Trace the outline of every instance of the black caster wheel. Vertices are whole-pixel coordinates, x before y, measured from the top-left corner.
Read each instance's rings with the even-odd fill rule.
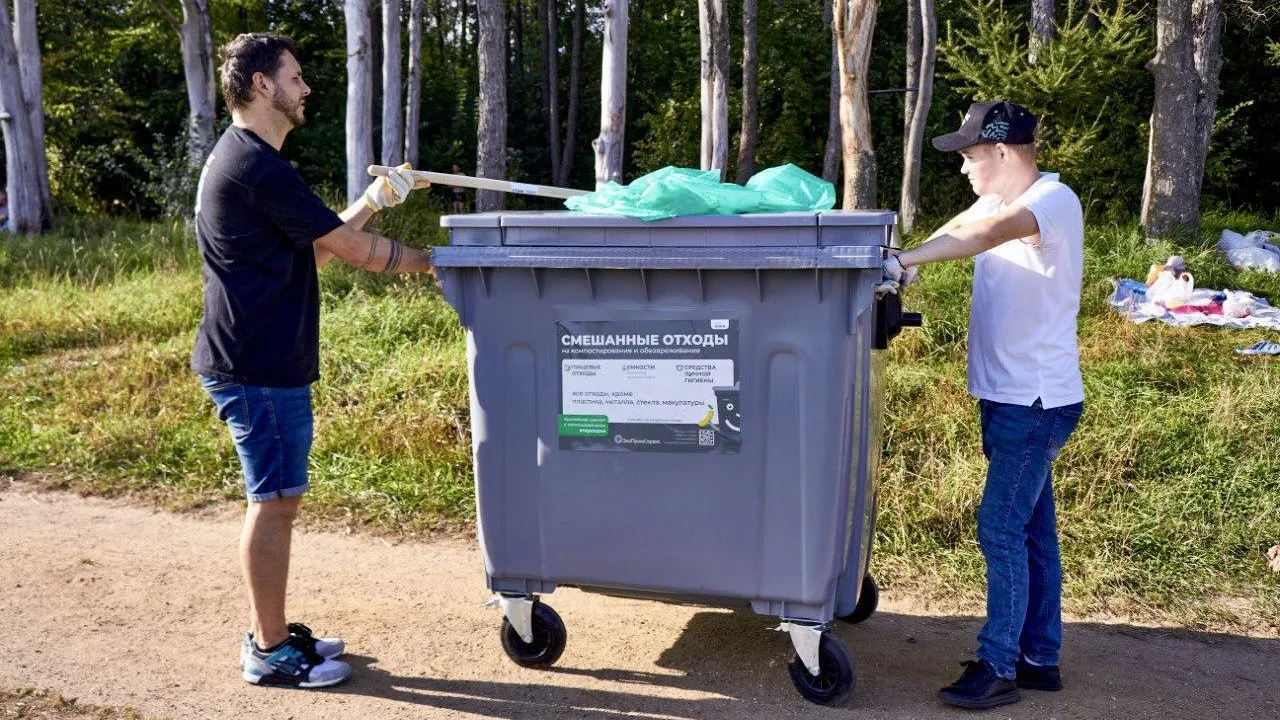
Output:
[[[524,667],[538,668],[552,665],[558,660],[565,648],[567,635],[564,623],[558,614],[550,607],[540,602],[534,602],[532,614],[532,643],[526,643],[508,620],[504,617],[501,630],[501,636],[503,649],[512,661]]]
[[[812,675],[798,656],[793,657],[787,668],[791,679],[797,690],[804,698],[816,704],[827,706],[835,706],[843,704],[853,692],[856,682],[855,670],[850,652],[846,645],[834,635],[827,633],[822,636],[819,646],[819,657],[820,673],[816,676]]]
[[[841,621],[851,624],[858,624],[870,618],[874,613],[878,605],[878,587],[873,577],[865,574],[858,600],[851,614],[837,617]]]

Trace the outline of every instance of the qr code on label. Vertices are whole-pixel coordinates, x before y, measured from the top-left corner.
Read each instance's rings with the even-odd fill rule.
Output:
[[[698,442],[699,446],[715,446],[715,434],[714,430],[706,428],[698,430]]]

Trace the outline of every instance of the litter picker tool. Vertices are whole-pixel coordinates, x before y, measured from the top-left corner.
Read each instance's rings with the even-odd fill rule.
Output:
[[[487,190],[549,198],[564,199],[586,194],[585,190],[522,183],[510,181],[418,170],[410,171],[415,180],[415,187],[423,187],[419,181],[425,181],[431,184]],[[378,165],[370,165],[367,170],[370,176],[386,176],[392,167]]]

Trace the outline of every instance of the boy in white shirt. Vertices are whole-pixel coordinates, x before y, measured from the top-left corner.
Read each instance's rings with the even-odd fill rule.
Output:
[[[983,497],[978,512],[978,537],[987,565],[987,621],[980,634],[977,655],[957,681],[937,694],[943,702],[965,708],[987,708],[1019,701],[1020,688],[1055,691],[1062,688],[1058,666],[1061,637],[1061,566],[1051,479],[1052,463],[1081,418],[1084,397],[1076,338],[1083,260],[1083,215],[1077,196],[1053,174],[1039,172],[1034,155],[1035,116],[1019,105],[1002,101],[973,103],[958,131],[933,139],[934,148],[963,155],[963,170],[979,200],[913,249],[886,258],[885,273],[903,286],[913,282],[918,265],[976,256],[968,342],[968,389],[979,400],[983,451],[989,462]]]

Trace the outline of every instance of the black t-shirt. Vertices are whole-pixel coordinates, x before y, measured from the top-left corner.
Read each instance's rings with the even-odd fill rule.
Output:
[[[253,385],[292,387],[307,385],[318,380],[319,301],[313,242],[341,225],[343,221],[316,196],[275,149],[249,130],[232,125],[222,135],[204,166],[196,196],[196,235],[203,262],[204,290],[204,317],[199,328],[192,360],[193,371],[216,379]]]

